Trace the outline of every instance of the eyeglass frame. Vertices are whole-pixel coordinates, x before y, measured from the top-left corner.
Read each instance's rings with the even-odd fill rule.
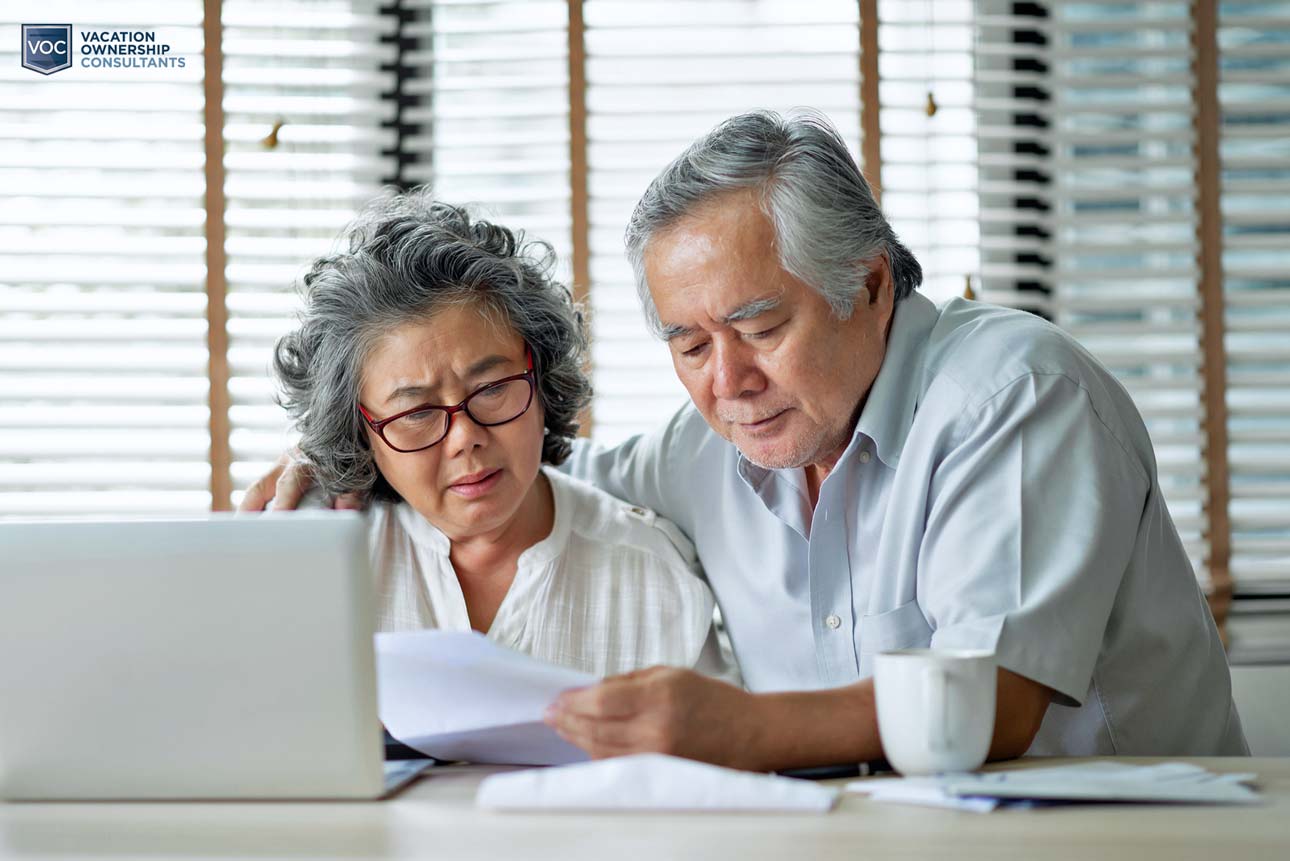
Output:
[[[442,442],[450,433],[454,415],[463,411],[469,419],[482,427],[497,427],[517,420],[527,413],[531,407],[537,388],[537,381],[531,349],[525,345],[526,368],[524,372],[489,382],[475,389],[455,406],[431,404],[422,404],[380,420],[374,418],[360,402],[356,406],[367,424],[391,450],[401,453],[413,453],[426,450]],[[468,402],[478,394],[494,387],[522,379],[529,383],[529,396],[523,409],[512,418],[498,422],[481,422],[472,415],[467,406]],[[447,414],[444,433],[432,443],[415,449],[400,449],[386,438],[384,428],[398,419],[430,409],[442,410]]]

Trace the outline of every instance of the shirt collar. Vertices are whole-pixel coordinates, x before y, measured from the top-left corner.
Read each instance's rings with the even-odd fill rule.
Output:
[[[939,318],[939,311],[934,303],[915,291],[896,305],[882,365],[869,391],[855,431],[856,435],[863,434],[873,440],[876,454],[891,469],[897,466],[913,419],[921,392],[922,363],[928,336]]]

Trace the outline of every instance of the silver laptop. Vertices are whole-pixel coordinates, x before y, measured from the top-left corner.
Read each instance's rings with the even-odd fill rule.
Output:
[[[320,512],[277,516],[212,515],[202,519],[100,522],[0,522],[0,798],[34,800],[75,799],[168,799],[377,798],[412,778],[428,764],[418,760],[385,764],[377,706],[373,642],[374,604],[363,520],[353,513]]]

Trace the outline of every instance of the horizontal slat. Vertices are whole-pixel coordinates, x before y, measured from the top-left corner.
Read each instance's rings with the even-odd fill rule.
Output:
[[[45,261],[24,261],[21,257],[5,261],[2,272],[4,278],[15,283],[31,285],[72,283],[89,286],[119,286],[148,285],[165,288],[205,284],[205,267],[197,263],[180,264],[174,263],[150,265],[142,261],[133,261],[128,265],[116,267],[105,267],[100,263],[90,263],[71,258],[55,258]]]
[[[1244,387],[1257,387],[1261,386],[1276,389],[1284,387],[1290,387],[1290,370],[1280,371],[1250,371],[1238,367],[1229,370],[1228,377],[1229,387],[1234,389]]]
[[[89,488],[115,489],[124,486],[145,486],[155,488],[203,488],[209,480],[210,468],[208,463],[188,461],[112,461],[66,463],[58,462],[0,463],[0,493],[20,488],[27,491],[55,488],[82,490]]]
[[[124,88],[117,85],[87,85],[66,89],[55,87],[0,89],[0,112],[49,113],[64,111],[109,112],[124,112],[153,115],[148,122],[158,122],[156,114],[171,114],[177,123],[189,123],[194,115],[200,115],[202,108],[200,90],[168,85],[140,85]]]
[[[1229,46],[1224,49],[1224,55],[1227,60],[1260,58],[1283,59],[1285,55],[1284,43],[1269,42],[1264,44],[1247,44],[1239,46]]]
[[[32,19],[32,6],[37,5],[44,20],[68,21],[77,20],[76,31],[125,28],[133,29],[140,25],[155,28],[193,25],[200,26],[202,18],[200,5],[192,2],[168,2],[164,0],[134,0],[130,2],[115,2],[111,8],[111,14],[103,19],[97,18],[98,4],[87,5],[77,0],[43,0],[38,4],[0,4],[0,23],[12,24],[29,23]]]
[[[46,229],[33,233],[29,229],[0,229],[0,255],[6,258],[10,255],[37,255],[50,258],[92,256],[100,259],[105,256],[132,258],[146,255],[155,258],[175,257],[193,259],[198,258],[205,251],[205,239],[199,236],[123,236],[114,231],[63,231]],[[0,281],[4,280],[8,263],[0,261]]]
[[[0,312],[49,313],[64,312],[83,313],[138,313],[182,316],[203,315],[206,307],[205,293],[179,293],[159,291],[144,292],[117,290],[59,290],[43,291],[6,289],[0,286]]]
[[[230,233],[237,230],[298,235],[304,231],[318,231],[320,235],[331,237],[354,218],[355,212],[353,208],[324,208],[296,209],[277,200],[274,206],[238,206],[230,201],[225,220]]]
[[[132,371],[149,372],[165,369],[182,374],[205,372],[207,360],[205,342],[188,347],[170,346],[148,346],[111,344],[109,349],[93,344],[64,345],[56,348],[39,345],[26,345],[20,348],[0,343],[0,371],[7,373],[19,370],[41,373],[53,372],[116,371],[128,372]]]
[[[124,515],[196,513],[209,510],[211,501],[209,492],[200,490],[180,491],[159,488],[149,490],[77,491],[73,493],[47,492],[0,493],[0,517],[64,517],[109,513],[114,517]]]
[[[396,55],[396,47],[391,44],[381,44],[375,41],[350,41],[342,38],[324,39],[257,39],[232,34],[225,37],[223,45],[226,62],[230,66],[244,61],[248,64],[276,65],[269,58],[316,59],[320,67],[340,59],[361,61],[370,66],[392,63]]]
[[[25,319],[13,317],[0,317],[0,342],[110,342],[123,341],[204,342],[207,329],[206,321],[199,319],[154,318],[150,319]]]
[[[208,455],[209,437],[205,430],[168,430],[164,433],[142,434],[133,430],[107,430],[91,428],[82,430],[58,429],[38,432],[0,429],[0,458],[15,460],[31,458],[52,458],[79,462],[119,456],[134,458],[183,459],[204,463]]]
[[[836,0],[806,4],[758,2],[755,17],[748,14],[748,6],[738,2],[698,2],[668,4],[650,3],[602,3],[592,0],[586,4],[586,23],[589,29],[603,27],[630,32],[643,28],[648,30],[698,28],[738,29],[809,23],[836,25],[854,25],[858,20],[858,7],[855,3]]]
[[[337,68],[282,68],[258,66],[254,67],[233,67],[224,70],[224,81],[227,86],[247,85],[260,88],[269,87],[310,90],[334,87],[342,89],[352,96],[362,93],[374,101],[381,93],[393,90],[395,83],[394,74],[373,69]]]
[[[83,168],[93,168],[101,170],[161,170],[192,171],[200,169],[203,163],[203,153],[197,149],[152,149],[142,152],[138,146],[119,147],[71,148],[46,147],[40,148],[0,148],[0,167],[7,168],[44,169],[56,170]]]
[[[37,404],[20,407],[0,407],[0,429],[18,430],[38,428],[40,433],[58,429],[77,430],[89,428],[96,430],[111,428],[136,428],[151,433],[167,432],[179,428],[204,430],[209,424],[209,410],[200,406],[162,405],[99,406]]]
[[[445,94],[463,94],[494,93],[499,97],[538,90],[560,90],[568,86],[567,74],[536,75],[508,74],[451,77],[441,76],[410,80],[404,84],[404,92],[416,95]]]
[[[205,374],[184,377],[179,375],[159,373],[114,373],[109,377],[91,370],[82,374],[53,374],[42,371],[21,374],[11,373],[0,379],[0,403],[46,402],[117,403],[206,403],[209,387]]]
[[[235,32],[244,29],[268,29],[274,36],[295,35],[290,33],[292,21],[301,22],[301,30],[333,30],[341,34],[359,31],[369,31],[374,34],[393,33],[397,28],[397,22],[387,16],[374,14],[378,8],[376,4],[369,6],[371,14],[362,14],[331,3],[331,9],[320,3],[286,3],[277,0],[261,7],[250,3],[228,3],[223,6],[221,20],[226,32]]]

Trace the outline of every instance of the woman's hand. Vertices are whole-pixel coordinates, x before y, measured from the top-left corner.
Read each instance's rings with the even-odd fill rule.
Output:
[[[299,455],[299,451],[294,449],[283,453],[269,471],[250,485],[238,507],[238,512],[258,512],[268,508],[275,511],[296,509],[305,494],[314,484],[310,466]],[[332,501],[332,507],[338,510],[357,510],[362,508],[362,498],[357,494],[342,494]]]

